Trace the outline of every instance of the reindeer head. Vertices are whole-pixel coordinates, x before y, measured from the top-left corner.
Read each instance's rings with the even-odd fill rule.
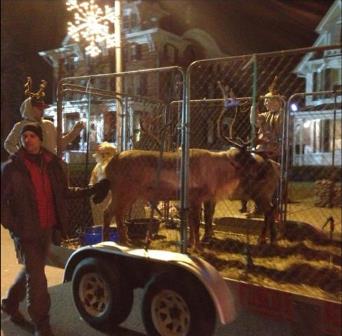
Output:
[[[227,142],[233,146],[229,150],[229,155],[239,166],[243,167],[250,164],[254,160],[251,152],[248,146],[250,143],[250,141],[245,142],[238,138],[236,142],[228,137],[224,137],[224,138]]]

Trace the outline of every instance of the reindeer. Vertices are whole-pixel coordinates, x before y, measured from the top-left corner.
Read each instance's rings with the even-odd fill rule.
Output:
[[[264,225],[259,238],[260,243],[264,242],[266,238],[266,232],[269,228],[271,242],[275,242],[276,234],[274,225],[275,219],[275,211],[274,196],[279,183],[280,173],[280,164],[268,158],[264,155],[248,149],[251,141],[244,141],[238,137],[233,142],[233,127],[238,111],[237,107],[241,102],[237,101],[231,87],[228,98],[227,93],[222,83],[218,80],[218,85],[222,93],[224,101],[223,108],[217,120],[217,133],[219,138],[234,146],[235,149],[231,149],[231,156],[233,156],[236,162],[241,168],[241,178],[239,187],[235,192],[234,198],[241,201],[242,207],[239,212],[246,211],[247,200],[254,200],[257,210],[264,214]],[[211,238],[213,233],[212,226],[212,221],[216,203],[212,200],[205,204],[205,233],[203,239],[204,242],[208,242]],[[222,126],[222,119],[226,111],[226,106],[235,107],[235,116],[229,128],[228,135],[225,135]]]
[[[128,243],[127,229],[124,223],[124,217],[137,199],[141,198],[153,204],[159,201],[175,200],[179,194],[179,178],[177,171],[180,159],[180,152],[164,152],[162,158],[159,151],[130,150],[114,155],[106,168],[106,177],[110,182],[112,197],[112,201],[105,211],[104,216],[103,239],[108,240],[109,225],[113,216],[115,216],[120,243]],[[229,152],[212,152],[201,149],[190,149],[189,164],[189,226],[190,230],[189,245],[199,248],[199,231],[201,204],[211,199],[219,199],[232,195],[237,188],[240,181],[239,171],[235,165],[234,158],[231,158]]]
[[[265,228],[272,220],[272,198],[269,194],[269,185],[273,185],[279,176],[277,163],[270,160],[264,160],[261,156],[252,154],[237,147],[221,152],[213,152],[202,149],[190,149],[189,158],[189,245],[197,249],[201,249],[199,231],[201,208],[201,204],[211,200],[253,198],[265,212]],[[112,195],[112,199],[104,214],[103,240],[109,240],[109,226],[114,215],[116,220],[120,244],[128,244],[127,228],[124,222],[124,218],[135,201],[139,198],[156,205],[158,201],[176,200],[179,193],[179,178],[177,171],[180,159],[180,152],[164,152],[162,157],[158,151],[131,150],[115,154],[105,169],[106,178],[110,181],[110,187]]]
[[[189,244],[195,248],[200,248],[199,228],[202,203],[214,202],[223,198],[227,199],[246,200],[252,199],[265,214],[264,226],[261,233],[261,237],[265,236],[266,231],[269,226],[271,233],[271,241],[275,238],[274,223],[274,206],[272,202],[272,198],[278,183],[280,173],[279,164],[271,160],[268,160],[257,154],[249,152],[246,144],[239,144],[224,136],[218,128],[220,137],[221,136],[234,146],[227,151],[217,152],[201,149],[190,149],[189,162],[189,219]],[[115,216],[118,231],[119,241],[124,244],[128,243],[127,228],[124,222],[124,218],[133,204],[138,199],[142,199],[152,204],[156,204],[160,201],[166,201],[175,200],[179,194],[179,178],[177,174],[180,158],[180,151],[174,152],[167,152],[136,150],[131,150],[114,155],[105,170],[106,177],[110,182],[112,200],[104,213],[103,239],[107,240],[109,236],[109,226],[113,217]],[[153,137],[162,149],[160,138]],[[217,124],[219,124],[223,114],[222,112]],[[148,134],[148,128],[142,127]],[[207,224],[206,233],[209,226]]]
[[[275,217],[276,206],[275,201],[275,194],[279,184],[280,174],[280,164],[274,161],[256,153],[250,152],[247,148],[246,144],[240,144],[233,142],[235,147],[228,150],[230,157],[234,160],[235,166],[240,167],[239,184],[232,196],[227,198],[244,201],[253,200],[258,208],[264,215],[264,223],[259,238],[259,243],[265,243],[267,230],[270,230],[270,240],[273,244],[276,238]],[[210,200],[205,205],[205,232],[202,241],[209,242],[213,235],[212,222],[216,204],[214,200]],[[227,139],[231,142],[233,140]]]
[[[280,174],[280,164],[264,155],[248,149],[251,141],[244,141],[238,137],[233,142],[233,128],[238,112],[238,106],[242,107],[242,102],[237,100],[235,94],[230,86],[227,91],[220,80],[217,83],[221,91],[224,102],[223,107],[217,121],[217,136],[236,148],[230,150],[237,163],[241,168],[241,180],[238,188],[235,192],[234,198],[241,201],[242,207],[239,211],[244,213],[248,200],[253,200],[258,210],[264,214],[264,225],[259,238],[260,243],[265,242],[267,229],[269,229],[271,242],[275,242],[276,234],[274,225],[275,219],[275,210],[274,198],[276,190],[279,184]],[[212,223],[216,205],[215,200],[210,200],[204,204],[205,232],[202,242],[209,242],[213,235]],[[235,108],[235,114],[228,131],[228,135],[225,135],[222,126],[222,121],[223,117],[227,112],[227,107]],[[229,98],[227,93],[229,91]]]

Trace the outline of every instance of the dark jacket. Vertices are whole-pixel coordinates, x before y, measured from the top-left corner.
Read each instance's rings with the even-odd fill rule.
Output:
[[[40,227],[38,210],[35,198],[35,192],[29,172],[26,167],[23,160],[23,148],[10,157],[9,161],[3,164],[1,178],[1,224],[11,232],[16,237],[20,239],[40,239],[43,228]],[[67,184],[67,178],[63,168],[63,161],[53,154],[43,149],[44,153],[50,157],[47,163],[47,172],[49,176],[54,200],[57,226],[64,236],[68,231],[68,212],[66,202],[67,198],[77,198],[90,196],[89,188],[69,188]]]

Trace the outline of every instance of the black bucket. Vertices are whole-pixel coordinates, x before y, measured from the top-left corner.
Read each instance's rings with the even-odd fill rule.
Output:
[[[152,237],[156,235],[158,233],[160,224],[160,220],[159,220],[155,218],[149,219],[151,218],[133,218],[135,219],[130,219],[125,221],[126,226],[127,224],[128,234],[129,238],[134,239],[144,239],[146,236],[147,231],[150,225]]]

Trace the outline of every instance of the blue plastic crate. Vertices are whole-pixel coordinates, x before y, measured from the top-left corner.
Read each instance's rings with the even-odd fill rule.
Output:
[[[102,241],[102,226],[95,226],[93,227],[87,228],[81,237],[81,245],[83,246],[87,245],[91,245],[99,243]],[[115,228],[110,228],[110,236],[109,240],[112,241],[117,242],[118,240],[118,236],[117,229]]]

